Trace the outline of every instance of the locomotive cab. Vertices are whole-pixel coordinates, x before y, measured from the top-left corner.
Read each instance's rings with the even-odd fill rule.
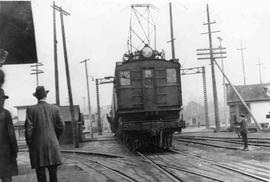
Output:
[[[124,61],[116,63],[113,102],[113,113],[112,125],[114,129],[113,131],[121,136],[122,139],[134,148],[138,148],[144,144],[153,144],[165,148],[172,146],[172,134],[176,131],[180,131],[184,124],[180,118],[180,114],[182,103],[181,90],[180,67],[179,62],[172,60],[165,60],[163,54],[153,50],[146,44],[143,49],[132,54],[126,54],[124,57]],[[135,141],[143,141],[141,142],[133,142]]]

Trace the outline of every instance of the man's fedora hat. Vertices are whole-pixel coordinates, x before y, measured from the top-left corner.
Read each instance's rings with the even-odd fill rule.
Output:
[[[39,99],[45,97],[49,91],[50,90],[45,90],[44,86],[37,86],[36,89],[35,93],[33,93],[33,97],[34,96]]]

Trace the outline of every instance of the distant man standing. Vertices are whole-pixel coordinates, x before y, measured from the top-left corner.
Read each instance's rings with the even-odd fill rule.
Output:
[[[38,86],[33,94],[37,98],[38,102],[36,105],[27,108],[26,114],[25,129],[25,135],[27,144],[29,148],[31,167],[36,169],[36,173],[38,182],[46,182],[46,168],[48,168],[50,180],[50,182],[57,182],[57,166],[61,164],[61,158],[59,142],[58,141],[62,133],[64,128],[64,124],[61,119],[59,109],[57,106],[49,104],[45,101],[47,96],[48,90],[45,90],[44,86]]]
[[[244,146],[243,150],[247,151],[249,150],[248,147],[248,143],[247,134],[248,132],[247,119],[246,119],[244,114],[240,114],[240,132],[242,137],[243,143],[244,141]]]
[[[11,181],[12,176],[14,176],[18,174],[18,172],[17,161],[16,161],[18,149],[14,130],[12,119],[10,112],[3,107],[5,100],[9,97],[4,94],[4,90],[0,88],[0,178],[2,182],[11,182],[12,180]]]

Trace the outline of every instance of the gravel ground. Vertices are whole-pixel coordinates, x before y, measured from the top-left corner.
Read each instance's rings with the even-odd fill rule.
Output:
[[[123,172],[139,181],[170,181],[168,177],[133,153],[129,151],[126,147],[122,145],[120,141],[113,137],[113,135],[105,132],[103,136],[95,136],[94,140],[87,139],[88,141],[80,144],[80,148],[75,150],[81,150],[96,153],[101,153],[110,154],[123,157],[124,158],[113,158],[95,155],[79,155],[86,160],[82,160],[76,159],[76,155],[64,155],[64,164],[59,167],[58,177],[60,182],[81,182],[92,181],[96,182],[107,181],[127,181],[122,178],[108,171],[94,165],[90,165],[87,163],[87,159],[96,161]],[[240,167],[247,171],[253,172],[270,179],[270,176],[265,176],[266,172],[264,171],[270,171],[270,149],[250,146],[250,151],[232,150],[216,148],[193,144],[183,144],[175,142],[175,148],[187,152],[195,154],[227,164]],[[20,152],[17,159],[19,167],[19,176],[13,177],[13,181],[18,182],[35,182],[36,180],[35,171],[30,168],[28,152]],[[201,133],[195,133],[199,129],[185,130],[183,135],[202,136],[238,137],[235,133],[228,133],[222,132],[218,133],[214,133],[210,130],[204,130],[200,128]],[[248,137],[259,137],[266,138],[270,137],[269,133],[250,133]],[[198,176],[189,177],[182,173],[176,172],[184,179],[189,179],[189,181],[200,181]],[[180,155],[178,161],[172,156],[170,158],[165,155],[165,160],[176,162],[180,167],[183,160]],[[73,150],[73,145],[66,145],[61,148],[68,150]],[[228,176],[228,181],[239,181],[236,177]]]

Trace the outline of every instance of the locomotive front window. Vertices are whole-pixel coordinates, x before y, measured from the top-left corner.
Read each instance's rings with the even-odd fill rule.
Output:
[[[144,70],[145,79],[146,78],[152,78],[152,70]]]
[[[176,69],[172,68],[168,68],[170,69],[166,69],[167,77],[167,82],[170,83],[175,83],[177,81],[176,76]]]
[[[120,84],[124,86],[126,85],[130,85],[131,84],[130,77],[130,71],[120,71]]]

